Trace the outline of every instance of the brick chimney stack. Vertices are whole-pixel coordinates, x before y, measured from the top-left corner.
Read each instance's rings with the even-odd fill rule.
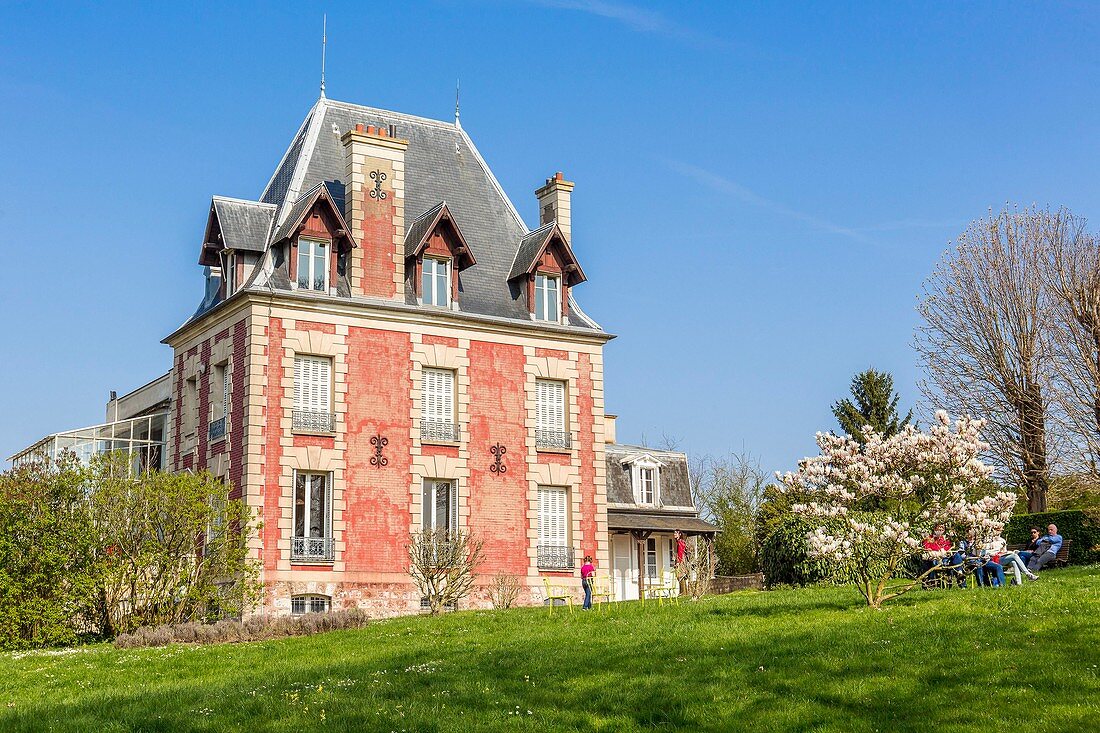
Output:
[[[357,125],[340,137],[345,153],[345,218],[360,246],[353,250],[350,271],[350,284],[353,295],[400,300],[404,300],[404,239],[405,233],[404,190],[404,157],[409,141],[398,138],[394,126]]]
[[[553,177],[546,179],[546,183],[534,192],[539,201],[540,221],[540,226],[556,220],[567,241],[571,241],[570,225],[571,219],[571,193],[575,184],[564,179],[563,173],[559,171]]]

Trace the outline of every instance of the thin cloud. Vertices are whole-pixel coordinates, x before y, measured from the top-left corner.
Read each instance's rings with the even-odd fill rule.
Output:
[[[803,222],[817,229],[844,236],[863,243],[874,243],[857,229],[840,225],[813,215],[794,209],[784,204],[765,198],[736,182],[717,174],[690,164],[670,160],[665,162],[673,169],[715,190],[747,203],[791,219]]]
[[[687,26],[675,22],[662,13],[628,4],[603,0],[529,0],[535,4],[550,8],[583,12],[612,20],[635,32],[648,33],[670,37],[698,46],[725,46],[729,43],[724,39],[701,32]]]

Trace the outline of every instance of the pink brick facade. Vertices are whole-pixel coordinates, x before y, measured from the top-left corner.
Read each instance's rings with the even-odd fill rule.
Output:
[[[174,349],[169,436],[170,469],[209,470],[230,480],[233,493],[252,506],[263,526],[250,544],[261,567],[264,592],[260,612],[287,613],[295,596],[324,596],[334,608],[357,606],[379,616],[419,611],[422,597],[411,581],[406,545],[424,525],[424,483],[446,482],[458,498],[451,521],[483,543],[486,558],[468,606],[488,605],[488,585],[497,572],[517,576],[525,589],[520,602],[542,603],[545,577],[580,588],[578,570],[586,553],[609,569],[602,348],[611,337],[583,315],[571,314],[569,290],[585,279],[564,235],[550,224],[528,232],[461,129],[417,118],[396,118],[400,124],[367,125],[378,112],[321,100],[303,127],[306,144],[291,148],[260,202],[214,198],[200,260],[210,276],[233,263],[235,288],[220,283],[195,317],[165,340]],[[331,378],[322,427],[297,420],[295,359],[301,357],[325,364]],[[325,523],[323,551],[302,551],[295,518],[307,515],[298,503],[297,475],[325,477]],[[421,424],[427,369],[451,373],[455,434],[439,436]],[[539,379],[559,383],[566,438],[561,446],[549,447],[536,422]],[[552,487],[565,539],[552,546],[572,558],[555,565],[540,555],[539,487]],[[534,313],[538,277],[560,283],[552,300],[556,313]],[[448,302],[427,302],[421,280],[427,264],[445,281],[431,291]],[[228,368],[230,397],[224,437],[219,432],[221,377]],[[308,155],[331,168],[309,187],[315,168]],[[453,178],[440,173],[443,164],[456,168]]]

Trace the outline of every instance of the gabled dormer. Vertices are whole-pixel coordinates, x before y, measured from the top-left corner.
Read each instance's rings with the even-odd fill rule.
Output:
[[[223,300],[233,295],[249,277],[265,251],[277,208],[272,204],[215,196],[211,205],[198,264],[211,268],[211,275],[220,276],[218,299]]]
[[[271,242],[274,263],[288,279],[291,289],[307,292],[348,295],[347,275],[351,252],[357,245],[327,184],[319,184],[298,198],[273,236]]]
[[[641,506],[661,506],[661,471],[666,464],[648,452],[632,455],[623,461],[623,467],[629,469],[631,478],[631,486],[635,503]]]
[[[413,222],[408,228],[405,241],[406,280],[414,291],[418,304],[444,308],[459,308],[461,292],[460,272],[477,263],[457,223],[445,202],[441,202]]]
[[[525,236],[521,241],[509,275],[509,281],[519,281],[524,287],[528,311],[533,320],[555,323],[568,323],[568,312],[569,289],[587,280],[564,234],[556,221],[551,221]]]

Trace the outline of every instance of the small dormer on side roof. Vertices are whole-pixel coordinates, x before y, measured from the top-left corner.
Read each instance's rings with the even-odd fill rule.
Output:
[[[687,456],[683,453],[615,443],[607,445],[606,452],[608,491],[608,502],[614,505],[650,509],[659,508],[666,510],[696,513],[691,494]]]

